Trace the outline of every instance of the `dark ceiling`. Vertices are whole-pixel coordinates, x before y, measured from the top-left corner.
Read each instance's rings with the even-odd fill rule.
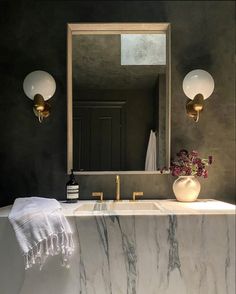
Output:
[[[165,66],[155,65],[121,65],[121,46],[120,35],[77,35],[73,37],[73,80],[74,86],[77,86],[81,89],[150,89],[155,86],[158,74],[165,72]]]

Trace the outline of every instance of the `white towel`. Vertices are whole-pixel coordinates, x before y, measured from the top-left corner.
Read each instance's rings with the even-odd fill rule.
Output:
[[[154,132],[151,130],[149,138],[148,146],[146,155],[145,166],[145,170],[148,171],[156,171],[157,169],[156,157],[157,147],[156,137],[155,132]]]
[[[13,227],[19,244],[24,257],[25,265],[25,270],[33,266],[31,265],[38,263],[41,269],[46,260],[49,255],[55,255],[61,253],[62,257],[62,265],[69,267],[69,256],[73,253],[74,247],[71,228],[67,220],[61,211],[61,206],[59,202],[54,199],[50,199],[37,197],[30,197],[28,198],[17,198],[14,203],[11,211],[9,215],[9,219]]]

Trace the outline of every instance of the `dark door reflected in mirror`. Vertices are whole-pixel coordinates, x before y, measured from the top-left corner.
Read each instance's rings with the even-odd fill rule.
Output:
[[[166,33],[153,33],[149,34],[145,33],[103,34],[80,34],[72,36],[72,68],[73,86],[72,90],[73,102],[73,170],[79,171],[154,171],[166,165],[166,131],[167,111],[166,87],[167,62]]]

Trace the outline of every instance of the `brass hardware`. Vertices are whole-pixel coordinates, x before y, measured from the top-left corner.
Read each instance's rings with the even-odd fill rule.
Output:
[[[133,201],[137,200],[136,199],[136,196],[143,196],[144,193],[142,192],[133,192]]]
[[[103,192],[92,192],[92,196],[95,197],[100,197],[100,201],[103,201]]]
[[[45,101],[42,95],[38,94],[37,93],[34,97],[34,105],[33,110],[34,114],[38,117],[40,123],[43,119],[48,117],[50,114],[51,107],[49,103]]]
[[[197,94],[192,101],[190,98],[186,103],[186,110],[189,117],[193,118],[195,122],[198,122],[200,113],[201,112],[203,111],[203,107],[204,103],[203,104],[204,98],[202,94]]]
[[[45,106],[45,104],[43,96],[39,95],[41,94],[36,94],[34,97],[34,107],[36,111],[40,111],[40,112],[44,110]]]
[[[116,201],[119,201],[120,199],[120,176],[118,175],[116,175]]]

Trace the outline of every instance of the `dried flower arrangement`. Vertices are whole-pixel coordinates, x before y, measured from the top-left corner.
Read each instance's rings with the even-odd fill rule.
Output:
[[[189,152],[187,150],[183,149],[177,153],[177,158],[173,161],[172,161],[170,169],[173,176],[195,176],[207,178],[208,176],[207,166],[212,164],[212,156],[209,156],[208,159],[204,159],[200,158],[197,151],[193,151]]]

